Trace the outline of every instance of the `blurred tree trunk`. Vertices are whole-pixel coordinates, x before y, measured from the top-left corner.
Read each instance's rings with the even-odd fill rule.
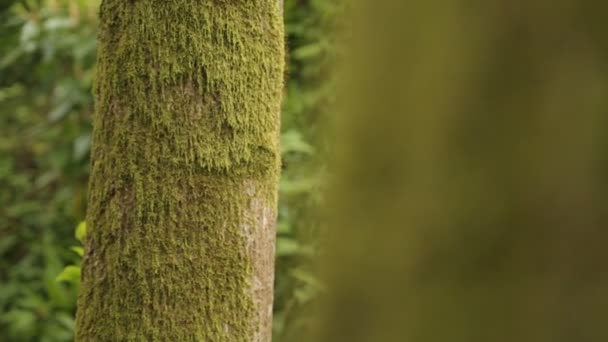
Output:
[[[336,214],[332,232],[335,236],[326,260],[332,290],[327,341],[482,341],[507,342],[608,341],[608,303],[607,242],[608,160],[608,66],[607,21],[601,16],[607,6],[588,1],[500,1],[476,4],[453,0],[447,1],[375,3],[364,5],[353,37],[359,39],[350,55],[353,59],[346,85],[350,91],[343,129],[332,211]]]
[[[275,222],[279,163],[278,133],[284,57],[282,20],[277,0],[244,1],[204,0],[138,1],[104,0],[101,6],[94,131],[87,221],[88,231],[76,325],[76,341],[269,341],[271,334]]]

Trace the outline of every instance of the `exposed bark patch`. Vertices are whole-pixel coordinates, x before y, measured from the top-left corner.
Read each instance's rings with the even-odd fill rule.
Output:
[[[248,211],[244,216],[242,227],[247,243],[247,250],[248,256],[252,261],[252,267],[253,271],[250,278],[251,290],[255,305],[257,318],[256,329],[253,342],[266,342],[271,340],[272,332],[272,319],[275,251],[276,217],[275,203],[268,200],[267,196],[256,188],[255,181],[244,181],[245,194],[249,197],[249,206]]]

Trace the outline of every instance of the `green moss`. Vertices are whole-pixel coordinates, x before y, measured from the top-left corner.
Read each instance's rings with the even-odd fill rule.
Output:
[[[261,230],[251,211],[256,209],[251,201],[260,201],[274,216],[279,168],[278,132],[284,56],[282,20],[277,0],[238,1],[210,0],[104,0],[100,12],[101,27],[96,90],[96,105],[87,221],[89,225],[77,317],[76,341],[251,341],[259,339],[259,306],[250,280],[256,268],[252,253],[248,252],[248,225]]]

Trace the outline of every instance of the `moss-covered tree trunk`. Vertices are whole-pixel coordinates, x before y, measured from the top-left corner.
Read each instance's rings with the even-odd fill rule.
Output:
[[[276,0],[104,0],[101,7],[94,132],[87,222],[89,227],[77,316],[76,341],[269,341],[271,336],[274,235],[279,164],[278,136],[284,53],[280,3]]]

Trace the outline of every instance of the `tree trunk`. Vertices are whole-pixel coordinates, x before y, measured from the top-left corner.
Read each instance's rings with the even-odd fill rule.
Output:
[[[327,313],[327,341],[372,342],[413,341],[436,342],[531,342],[608,341],[607,256],[608,150],[608,76],[605,7],[590,1],[521,1],[505,0],[475,4],[455,0],[449,1],[358,2],[365,7],[356,9],[360,26],[349,33],[356,45],[347,55],[352,57],[346,82],[351,91],[344,120],[338,125],[344,137],[339,146],[334,198],[329,203],[335,221],[328,231],[335,239],[324,256],[332,295]]]
[[[76,324],[76,341],[270,341],[271,334],[275,222],[280,158],[278,140],[284,57],[283,30],[279,4],[276,0],[168,0],[103,0],[100,11],[100,27],[93,145],[87,221],[89,229],[87,238]]]

